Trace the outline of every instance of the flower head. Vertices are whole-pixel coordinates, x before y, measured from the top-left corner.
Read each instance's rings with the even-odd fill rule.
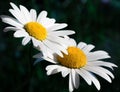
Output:
[[[20,5],[20,7],[17,7],[14,3],[10,3],[10,4],[12,7],[12,9],[9,9],[9,11],[15,18],[8,16],[2,15],[1,18],[3,22],[8,24],[12,26],[10,26],[5,28],[4,30],[5,32],[8,31],[12,30],[16,32],[14,32],[14,37],[19,38],[23,37],[22,44],[23,45],[25,45],[32,40],[34,47],[42,51],[44,55],[47,55],[49,53],[54,52],[61,56],[63,56],[62,55],[61,51],[65,53],[68,53],[66,52],[66,48],[65,44],[68,42],[62,37],[64,36],[73,34],[76,32],[69,30],[59,30],[66,27],[68,25],[64,23],[55,23],[55,19],[49,18],[47,16],[47,12],[45,11],[43,11],[37,16],[36,10],[32,9],[29,12],[24,6]]]
[[[67,49],[68,53],[68,55],[64,54],[63,53],[63,57],[61,57],[55,54],[53,54],[53,58],[49,57],[42,57],[44,59],[53,63],[54,63],[53,65],[49,65],[46,67],[47,73],[47,75],[55,74],[61,71],[62,77],[66,77],[69,73],[69,92],[72,92],[74,89],[75,88],[77,89],[79,86],[79,80],[80,75],[88,84],[88,85],[92,85],[92,82],[99,91],[100,89],[100,84],[98,80],[95,76],[94,74],[98,75],[106,80],[111,83],[111,78],[114,79],[114,75],[105,67],[113,69],[113,67],[118,67],[114,64],[109,62],[102,61],[101,59],[103,59],[110,58],[110,57],[107,52],[101,50],[92,52],[91,51],[94,47],[94,45],[90,44],[87,45],[86,43],[82,42],[81,42],[77,45],[75,41],[75,40],[67,38],[70,43]],[[33,57],[39,58],[41,57],[40,55],[36,55]]]

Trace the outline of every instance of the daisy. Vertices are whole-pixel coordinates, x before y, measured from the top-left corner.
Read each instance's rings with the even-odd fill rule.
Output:
[[[32,9],[29,12],[25,7],[21,5],[18,8],[14,3],[10,3],[10,4],[12,7],[12,9],[9,9],[9,11],[14,17],[15,18],[8,16],[2,15],[1,18],[3,22],[8,24],[12,26],[10,26],[5,28],[4,31],[6,32],[11,30],[15,31],[14,33],[14,37],[19,38],[23,37],[22,44],[23,45],[25,45],[31,41],[29,40],[32,40],[33,46],[42,51],[43,51],[43,54],[49,54],[49,52],[54,52],[61,56],[63,56],[62,55],[61,51],[65,53],[67,53],[65,44],[68,42],[63,38],[63,36],[68,35],[74,34],[76,32],[69,30],[59,30],[68,26],[64,23],[55,23],[55,19],[49,18],[47,16],[47,12],[45,11],[43,11],[37,16],[36,10]]]
[[[100,89],[100,84],[98,80],[95,76],[96,75],[97,75],[103,78],[109,82],[110,83],[112,82],[111,79],[114,79],[114,75],[107,69],[109,68],[113,69],[113,67],[118,67],[114,64],[109,62],[102,61],[101,59],[103,59],[110,58],[110,57],[107,52],[100,50],[92,52],[91,51],[95,46],[91,44],[87,44],[83,42],[81,42],[77,45],[75,41],[76,40],[70,39],[67,40],[70,42],[68,48],[67,47],[68,55],[64,54],[62,55],[65,57],[61,57],[55,54],[52,56],[54,56],[53,58],[49,57],[42,57],[44,59],[53,63],[54,63],[53,65],[49,65],[46,67],[47,73],[47,75],[50,75],[55,74],[61,72],[62,76],[63,77],[67,77],[65,76],[69,75],[69,92],[72,92],[74,89],[75,88],[77,89],[79,87],[80,81],[79,77],[81,77],[86,81],[88,85],[92,85],[92,82],[99,91]],[[33,56],[36,58],[41,58],[40,54]]]

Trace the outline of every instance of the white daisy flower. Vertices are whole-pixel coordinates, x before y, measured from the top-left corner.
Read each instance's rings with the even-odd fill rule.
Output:
[[[9,16],[2,15],[1,18],[3,22],[8,24],[12,26],[10,26],[5,28],[4,31],[6,32],[11,30],[15,31],[14,33],[14,37],[18,38],[23,37],[22,44],[22,45],[26,45],[31,39],[35,48],[36,47],[39,49],[45,54],[49,52],[54,52],[61,56],[62,56],[62,53],[59,51],[64,51],[62,52],[67,53],[65,44],[68,42],[63,38],[63,36],[68,35],[74,34],[76,32],[69,30],[59,30],[66,27],[68,25],[64,23],[55,23],[55,19],[49,18],[47,16],[47,12],[45,11],[43,11],[37,16],[36,10],[32,9],[29,12],[24,6],[20,5],[20,7],[17,7],[14,3],[10,3],[10,4],[12,7],[12,9],[9,9],[9,12],[16,18],[13,18]],[[64,45],[65,47],[62,46]]]
[[[113,69],[113,67],[118,67],[114,64],[109,62],[105,62],[100,59],[103,59],[110,58],[110,57],[107,52],[100,50],[92,52],[90,51],[96,46],[89,44],[87,45],[86,43],[82,42],[81,42],[77,45],[75,41],[76,40],[70,39],[69,40],[70,43],[68,49],[67,47],[68,55],[64,54],[62,55],[65,57],[61,57],[59,56],[54,54],[53,56],[54,56],[53,58],[49,57],[44,57],[40,56],[40,54],[33,56],[37,58],[43,57],[42,58],[53,63],[55,64],[53,65],[49,65],[46,67],[47,73],[47,75],[55,74],[61,71],[62,77],[67,77],[65,76],[69,75],[69,92],[72,92],[74,89],[75,88],[77,89],[79,87],[80,81],[79,77],[81,77],[89,84],[87,85],[92,85],[92,82],[99,91],[100,89],[100,84],[98,80],[95,76],[96,75],[97,75],[103,78],[109,82],[111,83],[112,82],[111,79],[114,79],[114,75],[107,69],[105,68],[109,68]]]

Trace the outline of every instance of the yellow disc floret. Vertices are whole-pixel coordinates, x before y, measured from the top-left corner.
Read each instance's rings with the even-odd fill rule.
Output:
[[[24,26],[25,30],[29,33],[29,35],[37,39],[38,40],[42,41],[46,39],[47,35],[47,32],[46,28],[43,27],[40,23],[36,22],[30,22],[24,25],[26,26]]]
[[[67,55],[63,53],[63,55],[64,57],[57,56],[57,59],[60,64],[69,68],[80,68],[85,66],[87,62],[87,60],[86,56],[82,50],[76,47],[68,47],[67,52],[68,50],[68,55]]]

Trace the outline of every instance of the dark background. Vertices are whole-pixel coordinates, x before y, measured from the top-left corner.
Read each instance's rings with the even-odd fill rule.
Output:
[[[120,68],[119,70],[120,64],[120,0],[0,0],[0,15],[9,15],[11,16],[7,9],[11,8],[9,4],[11,2],[10,1],[18,5],[22,4],[23,5],[29,9],[33,8],[37,10],[38,13],[43,10],[49,11],[48,12],[48,17],[54,18],[60,23],[68,23],[69,26],[65,29],[68,29],[75,30],[76,34],[72,36],[77,42],[83,41],[84,42],[93,44],[97,47],[93,50],[97,50],[101,49],[104,50],[108,52],[112,58],[105,60],[114,63],[119,66],[112,72],[115,76],[115,78],[111,84],[106,81],[98,76],[97,76],[101,84],[101,90],[98,92],[120,92]],[[45,62],[41,62],[34,66],[32,64],[35,59],[30,58],[35,54],[39,52],[34,49],[33,47],[32,49],[29,43],[27,46],[22,46],[21,43],[22,38],[18,39],[13,37],[13,31],[5,33],[4,34],[3,29],[8,25],[4,23],[3,24],[0,19],[0,92],[5,92],[9,91],[10,92],[68,92],[68,75],[66,78],[62,78],[60,73],[59,74],[48,76],[46,74],[45,68],[49,63]],[[93,86],[88,86],[86,82],[81,78],[80,85],[79,89],[74,91],[75,92],[97,92],[97,89],[92,85]]]

